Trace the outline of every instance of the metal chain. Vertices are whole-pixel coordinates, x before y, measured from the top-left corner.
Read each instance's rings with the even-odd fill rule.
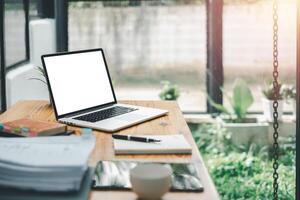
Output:
[[[274,131],[273,136],[274,141],[273,146],[273,170],[274,168],[273,175],[273,198],[274,200],[278,200],[278,188],[279,190],[278,183],[279,176],[278,172],[279,162],[278,164],[279,154],[278,133],[278,126],[279,128],[278,119],[278,105],[279,89],[280,89],[278,81],[278,75],[279,77],[278,69],[279,65],[278,60],[278,4],[277,0],[274,0],[273,5],[273,92],[274,96],[273,107],[274,111],[273,112],[273,127]]]

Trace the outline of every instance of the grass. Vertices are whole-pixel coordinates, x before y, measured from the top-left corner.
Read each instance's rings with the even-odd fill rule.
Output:
[[[197,126],[190,126],[194,137],[200,151],[201,152],[209,171],[213,179],[217,189],[222,199],[227,200],[232,199],[243,200],[241,199],[257,200],[272,199],[273,195],[273,180],[272,175],[273,171],[272,162],[268,148],[256,148],[255,144],[247,146],[235,146],[230,141],[230,134],[225,130],[220,128],[215,125],[207,124]],[[295,199],[295,141],[293,140],[286,145],[282,145],[281,151],[279,173],[279,199],[290,200]]]

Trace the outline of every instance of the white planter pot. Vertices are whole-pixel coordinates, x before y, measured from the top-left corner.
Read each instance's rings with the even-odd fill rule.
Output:
[[[274,101],[270,100],[263,98],[262,100],[263,106],[263,110],[264,116],[266,120],[266,121],[271,122],[273,122],[273,113],[274,111],[273,106],[273,102]],[[283,100],[279,100],[278,103],[278,110],[277,108],[278,116],[278,120],[282,121],[283,109]]]
[[[263,122],[245,123],[229,123],[218,117],[218,121],[223,128],[227,129],[227,131],[231,133],[231,140],[233,144],[238,145],[246,145],[254,143],[255,144],[259,147],[262,147],[268,145],[268,127],[269,127],[268,123]]]

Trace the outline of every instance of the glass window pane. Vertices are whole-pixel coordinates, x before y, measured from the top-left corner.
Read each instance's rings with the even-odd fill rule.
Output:
[[[23,6],[23,1],[5,1],[5,39],[6,61],[6,66],[9,66],[26,59],[25,33],[25,14]]]
[[[265,84],[272,81],[273,59],[272,55],[273,47],[273,19],[272,15],[273,1],[268,0],[264,1],[238,1],[231,3],[231,1],[224,5],[224,14],[223,35],[224,45],[223,51],[224,63],[225,85],[225,91],[231,91],[233,83],[235,78],[239,77],[247,81],[252,91],[255,100],[253,105],[251,106],[250,111],[263,111],[262,102],[263,95],[261,91]],[[291,84],[295,85],[296,81],[296,0],[279,0],[279,9],[278,13],[279,17],[279,75],[281,83],[286,84]],[[292,105],[284,102],[284,111],[292,111]],[[225,104],[229,105],[228,99],[224,97]]]
[[[29,14],[30,18],[35,17],[39,16],[38,15],[38,8],[37,10],[38,5],[37,0],[29,0]]]
[[[105,51],[108,64],[114,83],[118,99],[159,99],[159,94],[162,88],[161,81],[166,80],[178,85],[181,92],[178,101],[182,109],[186,111],[206,111],[205,80],[206,56],[206,17],[205,4],[201,1],[189,0],[191,1],[142,1],[136,4],[132,1],[78,2],[69,2],[69,50],[75,50],[102,47]]]

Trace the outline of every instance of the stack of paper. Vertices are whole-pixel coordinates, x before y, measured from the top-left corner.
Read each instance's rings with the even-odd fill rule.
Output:
[[[95,145],[95,139],[93,136],[87,137],[65,136],[58,136],[60,137],[12,138],[0,138],[0,186],[10,187],[24,189],[28,189],[40,191],[64,191],[79,190],[83,178],[88,168],[88,158]]]

